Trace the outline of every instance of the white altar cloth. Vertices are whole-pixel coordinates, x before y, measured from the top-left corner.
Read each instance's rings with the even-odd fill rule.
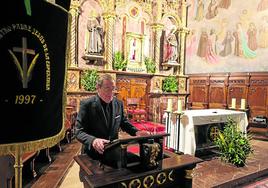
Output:
[[[247,132],[248,121],[247,116],[245,112],[232,110],[216,109],[204,109],[202,110],[187,110],[183,111],[183,114],[180,123],[180,130],[179,147],[179,151],[183,152],[185,154],[195,155],[196,147],[196,143],[194,130],[194,126],[216,123],[226,122],[228,117],[230,117],[234,119],[239,125],[240,129],[243,133]]]

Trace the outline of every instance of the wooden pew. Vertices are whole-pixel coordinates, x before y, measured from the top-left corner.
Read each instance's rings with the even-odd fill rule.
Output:
[[[25,162],[29,162],[30,164],[30,169],[32,177],[34,178],[38,175],[37,174],[35,170],[35,160],[39,153],[39,151],[34,151],[36,152],[28,152],[23,154],[22,157],[22,163],[25,164],[27,163]]]
[[[8,187],[12,188],[14,184],[15,178],[15,169],[14,171],[15,158],[11,155],[7,155],[5,156],[1,156],[0,159],[0,187]],[[23,172],[30,172],[30,174],[31,178],[35,178],[37,175],[36,171],[35,170],[35,160],[39,153],[39,151],[34,151],[36,152],[28,152],[23,154],[22,157],[23,168]],[[22,176],[27,175],[23,173]],[[29,166],[29,170],[28,168]]]

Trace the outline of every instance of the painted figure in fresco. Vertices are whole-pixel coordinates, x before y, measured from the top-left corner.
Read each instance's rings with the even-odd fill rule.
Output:
[[[195,20],[200,21],[204,18],[204,5],[203,0],[198,0],[197,7],[196,15],[195,16]]]
[[[199,40],[197,52],[197,56],[201,57],[202,58],[206,56],[206,50],[208,42],[208,36],[207,32],[205,28],[203,28],[201,32],[201,34]]]
[[[227,31],[225,38],[222,43],[222,44],[224,47],[222,51],[221,50],[220,55],[224,57],[230,55],[232,52],[232,43],[234,39],[234,37],[232,35],[231,31]]]
[[[97,14],[95,11],[91,11],[90,15],[88,19],[87,26],[86,40],[85,49],[86,54],[99,54],[103,52],[103,40],[102,42],[103,36],[103,31],[101,26],[97,18]]]
[[[259,33],[259,39],[258,44],[259,48],[267,48],[268,46],[268,18],[267,16],[263,16],[262,19],[262,25],[260,26]]]
[[[209,38],[211,39],[212,49],[216,55],[217,53],[218,55],[218,37],[216,33],[215,29],[211,29],[210,31],[210,35]]]
[[[248,39],[248,46],[251,50],[255,51],[257,48],[257,30],[255,25],[252,21],[249,25],[249,27],[247,31]]]
[[[178,57],[178,42],[176,36],[176,30],[177,30],[175,26],[170,30],[170,32],[167,37],[166,40],[167,44],[166,42],[166,51],[165,56],[164,58],[165,62],[176,62]]]
[[[216,31],[218,31],[217,34],[218,41],[223,41],[225,38],[227,32],[227,28],[229,24],[229,21],[225,18],[221,19],[220,18],[218,22],[219,26],[219,29]]]
[[[222,8],[227,9],[229,8],[231,4],[231,0],[221,0],[219,3],[218,7]]]
[[[260,0],[259,5],[258,3],[257,11],[263,11],[268,9],[268,0]]]
[[[249,10],[245,9],[243,9],[239,17],[240,27],[242,27],[243,31],[247,31],[245,30],[247,29],[251,19],[252,15]]]
[[[192,57],[192,54],[193,56],[196,52],[196,46],[197,40],[195,32],[195,30],[192,30],[187,37],[187,44],[186,51],[187,57]]]
[[[237,36],[238,34],[237,39],[238,39],[241,46],[241,49],[239,49],[239,53],[243,52],[242,53],[242,56],[246,58],[255,58],[257,54],[252,50],[248,47],[246,36],[242,28],[242,24],[241,23],[237,23],[236,27],[237,31]],[[240,53],[239,56],[241,55]]]
[[[216,0],[211,0],[208,7],[208,11],[206,15],[206,19],[211,19],[217,16],[218,12],[218,6]]]
[[[208,35],[206,48],[205,57],[206,61],[209,63],[218,63],[219,61],[219,59],[214,50],[215,50],[215,43],[213,43],[213,40],[215,40],[213,36],[213,34],[214,30],[212,28],[210,35]]]
[[[237,56],[241,57],[243,56],[241,42],[241,37],[238,31],[237,30],[233,32],[234,40],[235,40],[234,47],[234,55]]]

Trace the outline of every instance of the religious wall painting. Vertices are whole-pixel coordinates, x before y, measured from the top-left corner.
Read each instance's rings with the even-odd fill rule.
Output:
[[[258,10],[260,6],[255,3],[248,1],[241,3],[235,1],[213,0],[207,2],[201,0],[197,2],[204,4],[202,14],[198,14],[200,19],[196,19],[198,9],[198,5],[196,1],[190,1],[197,8],[190,11],[191,15],[188,19],[190,33],[187,37],[186,46],[186,73],[190,74],[195,73],[220,72],[241,72],[264,71],[268,71],[268,65],[264,62],[268,57],[267,40],[268,42],[268,13],[265,11],[260,11]],[[214,5],[216,11],[213,16],[212,9]],[[258,1],[261,3],[265,3],[261,6],[266,7],[265,2]]]
[[[191,30],[187,37],[187,42],[188,40],[186,48],[186,54],[189,60],[196,52],[197,44],[196,46],[197,41],[196,30],[194,29],[192,30]]]
[[[257,11],[259,12],[264,11],[268,9],[268,1],[266,0],[260,0],[257,6]]]

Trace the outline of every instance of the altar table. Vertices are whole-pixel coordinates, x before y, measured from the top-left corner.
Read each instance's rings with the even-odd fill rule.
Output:
[[[187,110],[183,111],[183,114],[180,123],[180,128],[179,147],[179,151],[183,152],[185,154],[195,155],[196,148],[195,131],[194,126],[207,125],[205,124],[221,123],[226,122],[228,117],[230,117],[235,120],[238,124],[240,128],[241,131],[246,134],[247,131],[248,121],[246,113],[242,111],[229,110],[219,109],[204,109],[202,110]]]

